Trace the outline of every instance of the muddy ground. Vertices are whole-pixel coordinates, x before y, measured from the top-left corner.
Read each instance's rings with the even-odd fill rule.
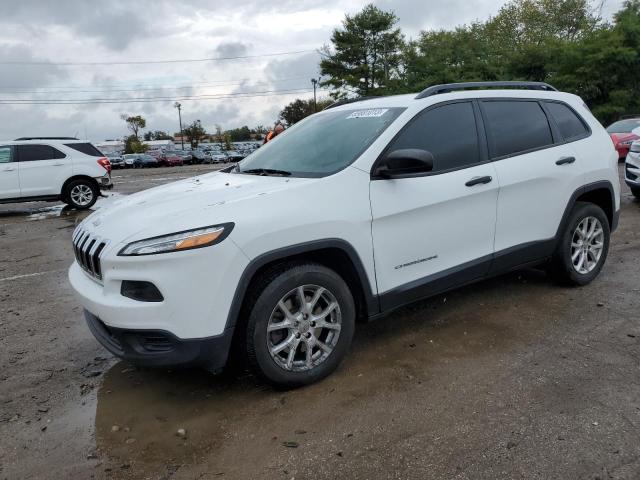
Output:
[[[70,234],[82,215],[51,204],[0,205],[0,479],[47,478],[251,479],[375,479],[640,479],[640,205],[624,186],[620,227],[613,237],[609,259],[599,279],[582,289],[558,287],[541,271],[529,270],[486,281],[417,304],[374,323],[359,325],[351,354],[338,371],[320,384],[286,393],[263,386],[251,376],[213,376],[205,372],[140,370],[113,358],[90,336],[65,274],[72,259]],[[115,172],[115,194],[126,194],[213,168],[201,166]]]

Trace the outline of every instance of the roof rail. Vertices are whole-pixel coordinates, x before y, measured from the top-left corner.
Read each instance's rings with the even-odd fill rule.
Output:
[[[340,100],[333,103],[323,109],[324,110],[330,109],[336,107],[343,105],[361,101],[379,98],[379,96],[364,96],[362,97],[358,97],[347,99]]]
[[[541,82],[515,81],[488,81],[486,82],[468,82],[444,84],[431,86],[425,89],[414,98],[417,99],[422,99],[433,95],[475,88],[507,88],[550,91],[557,91],[557,89],[547,83]]]
[[[14,140],[15,141],[20,141],[39,140],[78,140],[78,138],[72,137],[21,137]]]

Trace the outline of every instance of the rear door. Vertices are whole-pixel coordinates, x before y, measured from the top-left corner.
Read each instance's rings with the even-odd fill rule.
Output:
[[[0,145],[0,199],[16,198],[20,197],[20,188],[18,164],[15,160],[15,156],[13,152],[14,147],[9,145]]]
[[[22,197],[59,195],[64,181],[73,175],[72,159],[64,153],[50,145],[42,144],[17,145],[17,153],[19,164],[19,172]]]
[[[494,162],[500,185],[497,215],[495,244],[496,260],[493,267],[497,269],[503,266],[501,260],[507,254],[514,263],[524,263],[552,253],[554,244],[553,240],[570,197],[579,185],[580,159],[572,147],[561,138],[558,128],[542,102],[536,100],[499,98],[480,101],[487,133],[490,154]]]

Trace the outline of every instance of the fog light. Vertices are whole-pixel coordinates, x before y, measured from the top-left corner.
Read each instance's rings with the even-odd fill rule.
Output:
[[[121,294],[126,297],[134,300],[146,302],[162,302],[164,299],[157,287],[152,283],[145,281],[131,281],[123,280],[121,286]]]

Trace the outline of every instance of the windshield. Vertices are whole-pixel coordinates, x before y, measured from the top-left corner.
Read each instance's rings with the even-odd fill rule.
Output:
[[[615,122],[606,129],[608,133],[629,133],[636,128],[640,127],[640,119],[629,119],[627,120],[623,120]]]
[[[258,170],[272,170],[288,172],[293,176],[306,177],[320,177],[336,173],[352,163],[399,115],[405,108],[371,108],[347,110],[330,111],[312,116],[286,130],[275,139],[258,149],[239,163],[237,173]]]

